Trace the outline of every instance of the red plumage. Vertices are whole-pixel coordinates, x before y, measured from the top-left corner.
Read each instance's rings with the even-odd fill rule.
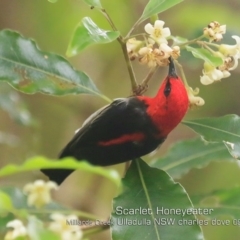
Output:
[[[86,160],[92,164],[96,165],[105,166],[125,162],[132,159],[140,157],[149,153],[154,150],[165,140],[167,136],[180,122],[186,113],[189,105],[187,93],[184,85],[181,80],[176,74],[173,62],[170,58],[169,70],[169,74],[163,82],[156,96],[152,98],[145,96],[140,96],[118,99],[115,100],[110,104],[91,115],[84,123],[82,127],[77,132],[71,141],[67,145],[60,154],[60,158],[72,156],[79,160]],[[45,169],[41,171],[46,174],[50,179],[60,184],[73,171],[66,169]]]

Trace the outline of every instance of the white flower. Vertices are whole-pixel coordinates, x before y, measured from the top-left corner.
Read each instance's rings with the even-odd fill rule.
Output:
[[[135,39],[137,38],[132,38],[128,40],[126,44],[127,50],[130,60],[136,60],[134,59],[138,56],[138,52],[140,48],[143,44],[143,42],[138,40]]]
[[[149,35],[150,33],[150,37],[159,44],[163,43],[167,43],[167,39],[165,39],[171,35],[170,29],[168,28],[163,28],[165,22],[160,20],[156,20],[154,24],[154,27],[153,25],[149,23],[145,25],[145,30]]]
[[[62,240],[78,240],[82,239],[83,234],[82,231],[77,223],[78,221],[78,217],[74,215],[65,216],[61,214],[57,213],[55,213],[51,215],[51,219],[54,221],[50,223],[49,228],[51,231],[55,232],[59,235],[60,235]]]
[[[169,58],[172,52],[172,50],[167,44],[163,43],[162,43],[159,48],[155,48],[153,49],[152,45],[147,46],[140,49],[139,52],[140,57],[139,58],[140,63],[144,64],[148,64],[148,67],[152,68],[158,66],[156,65],[163,66],[167,66],[169,62],[168,63],[168,58]]]
[[[235,35],[231,37],[236,40],[236,44],[234,45],[221,44],[219,48],[219,51],[226,57],[232,57],[233,61],[233,66],[228,70],[234,70],[238,65],[238,59],[240,59],[240,37]]]
[[[8,222],[6,226],[14,229],[8,232],[7,233],[4,239],[5,240],[11,240],[15,239],[19,237],[23,237],[27,235],[27,231],[22,222],[23,221],[21,221],[17,219],[14,220],[9,222]]]
[[[205,29],[204,27],[204,32],[203,30],[205,36],[211,41],[216,41],[214,42],[220,41],[223,37],[222,35],[226,33],[226,25],[221,25],[216,21],[211,22]]]
[[[153,53],[153,49],[151,45],[149,45],[149,46],[141,48],[138,53],[139,53],[140,57],[139,59],[140,63],[144,64],[148,64],[149,67],[152,68],[156,66],[157,65],[155,57],[155,54]]]
[[[222,70],[218,69],[210,64],[209,64],[205,62],[204,65],[203,76],[200,77],[200,80],[203,85],[207,85],[211,84],[216,81],[220,81],[223,78],[229,77],[230,75],[230,73],[226,70],[220,71]]]
[[[198,88],[194,90],[190,87],[188,87],[186,88],[189,100],[189,103],[190,107],[195,106],[201,106],[205,104],[205,102],[203,98],[196,96],[194,95],[197,95],[199,93],[199,89]]]
[[[171,56],[174,58],[172,59],[177,59],[180,55],[180,47],[179,46],[175,46],[172,48],[172,51]]]
[[[174,50],[165,43],[161,43],[159,47],[159,49],[162,53],[163,58],[169,58],[171,55],[173,51]]]
[[[233,56],[237,55],[239,59],[240,57],[240,37],[235,35],[231,37],[234,39],[235,39],[236,43],[235,45],[231,45],[223,44],[220,45],[219,50],[223,55],[224,53],[224,56]]]
[[[57,189],[58,187],[56,183],[51,181],[46,182],[42,180],[37,180],[33,183],[30,183],[25,186],[23,190],[25,194],[28,194],[28,205],[31,206],[33,205],[34,206],[38,208],[41,207],[46,204],[50,203],[52,199],[51,198],[51,190],[53,189]]]

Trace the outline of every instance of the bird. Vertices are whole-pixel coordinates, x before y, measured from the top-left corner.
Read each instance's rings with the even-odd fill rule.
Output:
[[[141,96],[132,96],[124,98],[120,98],[116,99],[106,106],[98,110],[87,118],[80,129],[78,129],[72,139],[61,152],[59,158],[62,159],[66,157],[73,157],[79,161],[84,160],[88,161],[90,164],[100,166],[107,166],[126,162],[143,156],[155,150],[164,142],[168,135],[181,121],[187,112],[189,104],[188,95],[185,87],[181,79],[176,72],[173,59],[169,57],[169,67],[168,74],[161,84],[155,97]],[[51,181],[54,181],[60,185],[74,170],[68,169],[42,169],[43,173],[48,176]]]

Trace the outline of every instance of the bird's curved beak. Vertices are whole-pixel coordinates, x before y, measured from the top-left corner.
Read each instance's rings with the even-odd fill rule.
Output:
[[[176,73],[174,62],[172,58],[173,57],[169,57],[169,69],[168,76],[175,78],[179,78],[178,77]]]

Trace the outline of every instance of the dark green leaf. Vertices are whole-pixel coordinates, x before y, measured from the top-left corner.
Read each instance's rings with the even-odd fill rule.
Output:
[[[240,159],[240,120],[239,116],[235,115],[227,115],[222,117],[216,118],[207,118],[195,120],[187,121],[183,121],[182,123],[193,129],[196,132],[202,136],[203,136],[206,141],[213,142],[219,142],[224,143],[227,148],[232,156],[237,159]]]
[[[140,16],[139,23],[145,20],[153,15],[158,14],[164,11],[165,11],[170,8],[183,1],[184,0],[149,0],[149,1],[144,10],[141,17]]]
[[[229,154],[227,150],[223,144],[219,143],[208,143],[199,138],[196,139],[186,140],[177,143],[171,147],[166,155],[154,161],[150,166],[161,169],[168,172],[172,176],[170,177],[178,178],[185,174],[193,168],[200,168],[204,167],[213,161],[229,161],[234,160]]]
[[[98,0],[83,0],[84,2],[91,6],[99,8],[102,8],[101,2]]]
[[[67,56],[73,56],[77,54],[87,47],[93,44],[102,44],[111,42],[115,40],[119,37],[119,32],[113,31],[109,31],[101,29],[93,22],[91,18],[87,17],[86,17],[82,19],[81,23],[79,23],[75,30],[67,50]]]
[[[114,199],[113,207],[113,211],[111,219],[112,224],[112,234],[113,240],[137,240],[141,239],[168,240],[184,240],[188,239],[195,240],[203,239],[203,237],[199,226],[194,221],[196,217],[192,214],[180,214],[181,211],[185,211],[192,208],[192,205],[185,190],[183,188],[179,183],[175,183],[169,175],[163,171],[158,169],[150,167],[140,159],[133,162],[123,181],[123,193]],[[181,225],[182,219],[189,221],[189,225]],[[179,214],[174,214],[174,212],[179,211]],[[127,214],[127,211],[130,212],[133,214]],[[126,212],[121,212],[122,209]],[[164,213],[160,211],[162,209]]]
[[[90,78],[83,72],[77,71],[62,57],[58,55],[40,51],[33,40],[30,40],[23,37],[18,33],[7,30],[0,31],[0,80],[7,82],[15,88],[23,92],[31,94],[38,92],[54,95],[61,95],[74,93],[77,94],[84,93],[101,95]]]
[[[116,171],[114,170],[109,169],[105,169],[101,167],[94,166],[84,161],[80,161],[80,162],[70,157],[60,161],[53,161],[46,158],[45,157],[37,156],[25,161],[22,165],[20,165],[10,164],[0,169],[0,177],[6,176],[26,171],[30,171],[35,170],[53,168],[76,169],[80,169],[84,171],[96,174],[107,178],[112,181],[112,182],[118,186],[120,185],[120,177]]]
[[[188,46],[186,46],[186,49],[191,52],[192,52],[193,56],[197,58],[199,58],[212,65],[216,67],[222,65],[223,63],[223,59],[219,57],[212,55],[208,50],[201,48],[195,48]]]

